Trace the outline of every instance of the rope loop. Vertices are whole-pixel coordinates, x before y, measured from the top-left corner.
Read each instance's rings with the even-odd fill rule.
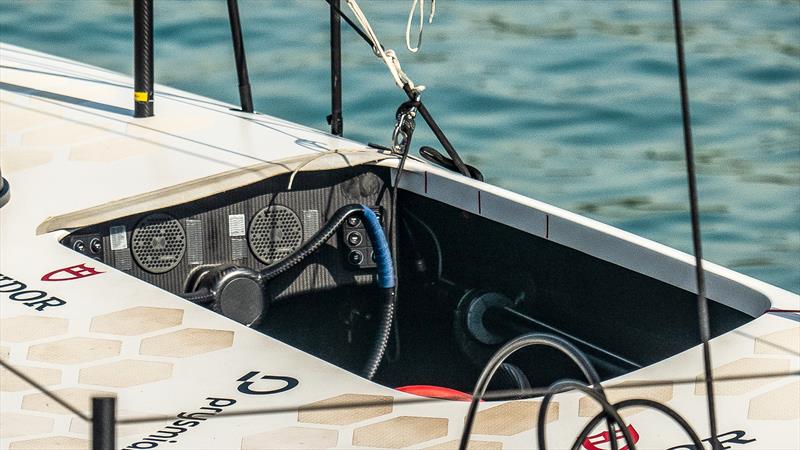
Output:
[[[405,36],[407,49],[413,53],[418,52],[421,45],[424,26],[424,8],[425,0],[413,0],[413,2],[409,12]],[[410,40],[411,40],[411,31],[413,18],[415,10],[419,3],[419,25],[416,46],[412,47]],[[431,24],[436,11],[436,0],[431,0],[431,11],[428,19],[428,23]]]
[[[363,11],[358,4],[356,0],[347,0],[347,4],[364,30],[364,32],[369,40],[375,55],[382,60],[389,70],[397,86],[402,89],[406,86],[419,95],[425,88],[423,85],[416,86],[402,69],[398,58],[394,50],[390,49],[386,49],[381,45],[376,33],[371,26]]]

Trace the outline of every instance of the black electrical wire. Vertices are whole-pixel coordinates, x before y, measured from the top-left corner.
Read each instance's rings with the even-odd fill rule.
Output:
[[[611,449],[618,449],[613,424],[618,424],[629,449],[634,450],[635,444],[626,425],[618,413],[619,410],[635,406],[640,406],[658,410],[673,419],[687,434],[698,448],[704,448],[697,434],[685,419],[669,407],[653,400],[641,399],[626,400],[612,405],[609,404],[597,374],[586,356],[570,343],[557,336],[540,333],[533,333],[518,337],[502,346],[488,361],[477,382],[467,415],[460,443],[459,450],[466,450],[479,401],[483,399],[488,382],[498,368],[511,354],[524,347],[539,345],[547,346],[559,350],[576,363],[592,386],[588,386],[572,380],[562,380],[551,385],[546,391],[538,413],[537,424],[537,437],[539,450],[546,450],[546,442],[545,435],[547,408],[553,395],[570,390],[580,390],[602,405],[603,410],[586,425],[574,443],[573,450],[579,450],[591,430],[605,417],[608,423]]]
[[[699,331],[703,353],[704,376],[710,431],[712,436],[717,436],[717,425],[713,383],[713,377],[710,344],[710,330],[708,306],[706,295],[701,236],[692,134],[688,87],[685,64],[683,31],[680,4],[680,0],[672,0],[673,17],[681,101],[682,123],[689,194],[693,245],[694,249]]]
[[[370,380],[374,377],[383,358],[390,338],[395,315],[395,306],[397,279],[395,275],[395,261],[388,241],[379,218],[371,209],[365,206],[363,210],[363,221],[367,234],[372,242],[374,259],[377,265],[376,283],[384,298],[383,314],[379,325],[378,336],[364,371],[364,377]]]
[[[8,182],[2,175],[0,170],[0,208],[7,204],[10,199],[10,187]]]
[[[399,288],[400,281],[399,270],[399,245],[394,244],[400,241],[398,235],[389,243],[392,247],[392,261],[395,277],[395,281],[393,305],[394,310],[392,311],[393,315],[392,332],[394,347],[391,355],[386,355],[387,361],[391,363],[397,361],[400,357],[401,348],[399,324],[398,318],[399,314],[398,310]],[[395,229],[398,207],[397,189],[394,188],[391,195],[391,205],[392,209],[389,227],[390,233]],[[399,224],[397,228],[399,234]]]
[[[395,341],[395,354],[391,357],[386,358],[390,361],[399,358],[400,350],[400,339],[399,326],[397,322],[397,302],[399,289],[398,250],[396,247],[392,253],[392,265],[396,276],[394,289],[392,291],[391,305],[386,301],[384,304],[384,318],[391,314],[392,322],[388,329],[386,324],[383,320],[380,326],[381,334],[384,330],[388,332],[392,330],[393,325],[393,333]],[[395,229],[395,221],[397,216],[398,192],[398,187],[410,149],[413,133],[415,128],[412,117],[412,121],[409,128],[405,130],[404,146],[393,185],[391,190],[390,199],[392,207],[392,212],[389,224],[389,230]],[[415,100],[402,103],[396,112],[396,120],[401,121],[403,116],[411,110],[418,107],[419,102]],[[368,365],[365,371],[367,379],[372,379],[377,370],[380,360],[374,362],[374,366]],[[388,339],[390,335],[387,334],[385,346],[388,347]],[[387,308],[392,307],[391,311]]]
[[[419,245],[417,240],[405,217],[399,217],[399,224],[397,229],[399,235],[401,227],[405,232],[405,234],[408,239],[408,249],[413,255],[414,269],[419,273],[427,272],[427,264],[422,254],[419,249]]]

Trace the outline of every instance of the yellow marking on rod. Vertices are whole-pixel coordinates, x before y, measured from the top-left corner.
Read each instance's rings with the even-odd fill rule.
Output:
[[[134,96],[135,101],[138,102],[148,102],[149,96],[147,92],[141,91],[135,91]]]

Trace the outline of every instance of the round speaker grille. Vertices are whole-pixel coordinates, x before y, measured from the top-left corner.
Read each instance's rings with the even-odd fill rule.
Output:
[[[132,234],[132,251],[134,259],[144,270],[154,273],[164,273],[178,265],[182,258],[185,250],[186,236],[183,228],[175,218],[166,214],[152,214],[143,218],[137,225]]]
[[[265,264],[270,265],[284,258],[301,245],[302,241],[302,226],[296,214],[289,208],[282,206],[270,206],[259,211],[252,220],[249,227],[248,239],[251,249],[258,259]]]

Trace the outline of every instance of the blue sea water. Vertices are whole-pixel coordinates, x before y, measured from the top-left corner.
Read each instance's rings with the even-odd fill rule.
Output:
[[[489,182],[603,221],[691,253],[690,227],[670,1],[438,1],[435,22],[425,28],[422,50],[417,55],[404,50],[405,21],[410,1],[363,1],[362,5],[386,47],[396,49],[406,71],[416,83],[428,86],[424,100],[465,160],[481,169]],[[705,258],[795,292],[800,292],[800,1],[773,1],[684,1],[687,62],[694,129]],[[325,130],[329,104],[328,10],[322,0],[239,0],[256,109]],[[132,72],[131,2],[119,0],[0,1],[0,40],[126,73]],[[238,102],[225,1],[155,1],[156,81],[225,101]],[[357,36],[345,28],[343,35],[345,135],[359,140],[388,144],[396,108],[404,99],[384,67]],[[439,146],[420,121],[413,144]]]

